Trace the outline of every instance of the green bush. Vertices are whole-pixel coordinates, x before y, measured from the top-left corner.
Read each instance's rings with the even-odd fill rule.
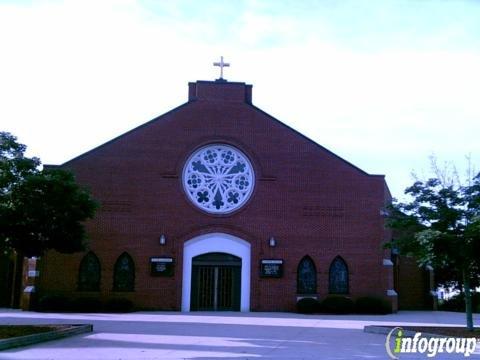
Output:
[[[133,306],[134,308],[132,301],[122,298],[113,298],[115,299],[110,299],[105,305],[105,311],[109,312],[118,313],[124,313],[133,311]]]
[[[455,295],[449,299],[444,301],[443,303],[439,304],[439,310],[444,311],[465,312],[464,293],[459,294]],[[472,309],[475,311],[477,308],[477,313],[480,309],[480,293],[472,293]]]
[[[440,304],[439,305],[439,310],[444,311],[465,312],[465,308],[464,297],[459,294],[454,296],[447,300],[445,300]]]
[[[70,310],[70,303],[67,297],[59,295],[45,295],[40,298],[37,305],[37,310],[41,312],[64,312]]]
[[[310,298],[306,297],[301,299],[297,301],[297,311],[298,313],[307,314],[311,314],[315,312],[317,312],[319,304],[318,300],[314,298]]]
[[[355,305],[352,299],[346,296],[338,295],[330,295],[322,301],[320,305],[320,309],[322,312],[334,314],[345,314],[354,313]]]
[[[364,314],[388,314],[392,312],[391,304],[386,300],[382,298],[378,297],[370,296],[364,296],[366,297],[361,297],[357,299],[355,305],[357,313]]]
[[[72,306],[71,307],[73,311],[78,312],[84,312],[88,313],[97,312],[101,312],[103,309],[102,302],[97,298],[92,298],[87,297],[83,298],[78,298],[73,300],[72,302]]]

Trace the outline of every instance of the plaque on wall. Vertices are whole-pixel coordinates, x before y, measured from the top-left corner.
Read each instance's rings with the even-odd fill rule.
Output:
[[[169,257],[154,257],[150,258],[150,263],[151,275],[154,276],[173,276],[173,271],[174,263],[173,258]]]
[[[278,278],[282,277],[283,275],[283,260],[277,259],[265,259],[261,260],[261,277]]]

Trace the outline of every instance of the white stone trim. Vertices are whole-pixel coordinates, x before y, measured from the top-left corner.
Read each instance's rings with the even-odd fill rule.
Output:
[[[207,253],[214,252],[221,252],[231,254],[241,258],[242,262],[241,273],[241,288],[240,311],[245,312],[250,311],[250,293],[251,259],[251,245],[246,241],[235,236],[223,233],[212,233],[199,236],[185,242],[184,246],[183,257],[182,295],[182,311],[186,312],[190,311],[191,289],[192,261],[193,257]]]
[[[232,146],[224,144],[210,144],[195,151],[188,159],[184,167],[182,174],[183,185],[185,192],[192,203],[199,208],[209,213],[218,214],[225,214],[230,213],[242,207],[248,200],[252,194],[255,183],[255,177],[252,165],[246,155]]]
[[[39,271],[37,270],[29,270],[28,273],[28,277],[39,277]]]
[[[392,296],[390,297],[398,296],[397,292],[395,290],[391,289],[390,289],[388,290],[387,291],[387,296]]]
[[[389,259],[383,259],[383,265],[386,266],[392,266],[394,265],[392,261]]]
[[[311,298],[317,300],[318,300],[318,296],[314,295],[306,295],[304,296],[297,296],[296,298],[297,302],[302,299],[307,298]]]

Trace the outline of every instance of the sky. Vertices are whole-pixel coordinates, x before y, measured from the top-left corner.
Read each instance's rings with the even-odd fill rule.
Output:
[[[231,65],[224,73],[226,80],[253,83],[253,104],[370,174],[384,174],[394,197],[402,198],[403,190],[413,182],[412,172],[428,178],[431,154],[441,163],[455,164],[460,174],[465,172],[468,154],[475,168],[480,170],[480,1],[444,0],[377,0],[312,1],[308,0],[156,1],[113,0],[91,1],[0,1],[0,131],[9,131],[28,147],[28,156],[38,156],[45,164],[60,164],[166,112],[187,101],[187,85],[189,81],[217,79],[219,73],[212,65],[222,54]]]

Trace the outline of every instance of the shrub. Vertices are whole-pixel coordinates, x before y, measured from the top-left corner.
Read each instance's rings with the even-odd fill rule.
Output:
[[[346,314],[354,312],[355,307],[354,303],[352,299],[346,296],[336,295],[330,295],[323,300],[320,305],[321,312],[336,314]]]
[[[355,306],[356,304],[356,312],[362,314],[388,314],[392,312],[392,308],[390,303],[386,300],[382,298],[378,297],[370,296],[366,296],[364,297],[359,297],[356,301]]]
[[[297,311],[298,313],[307,314],[311,314],[315,312],[317,312],[319,303],[317,299],[313,298],[309,298],[307,297],[301,299],[297,301]]]
[[[446,311],[465,312],[464,293],[459,294],[455,295],[449,299],[444,301],[443,303],[439,305],[439,310]],[[472,309],[475,311],[477,308],[477,313],[480,309],[480,293],[472,293]]]
[[[70,310],[70,303],[67,297],[59,295],[45,295],[40,298],[37,305],[37,310],[41,312],[55,312],[53,311],[64,312]]]
[[[439,310],[445,311],[464,312],[465,308],[464,297],[459,294],[455,295],[448,300],[444,300],[440,305],[439,303]]]
[[[113,298],[115,299],[110,299],[105,305],[105,310],[108,312],[118,313],[122,313],[131,312],[133,309],[133,304],[130,300],[122,298]]]
[[[97,298],[90,298],[87,297],[83,298],[78,298],[72,301],[72,310],[76,312],[101,312],[103,309],[102,302]]]

